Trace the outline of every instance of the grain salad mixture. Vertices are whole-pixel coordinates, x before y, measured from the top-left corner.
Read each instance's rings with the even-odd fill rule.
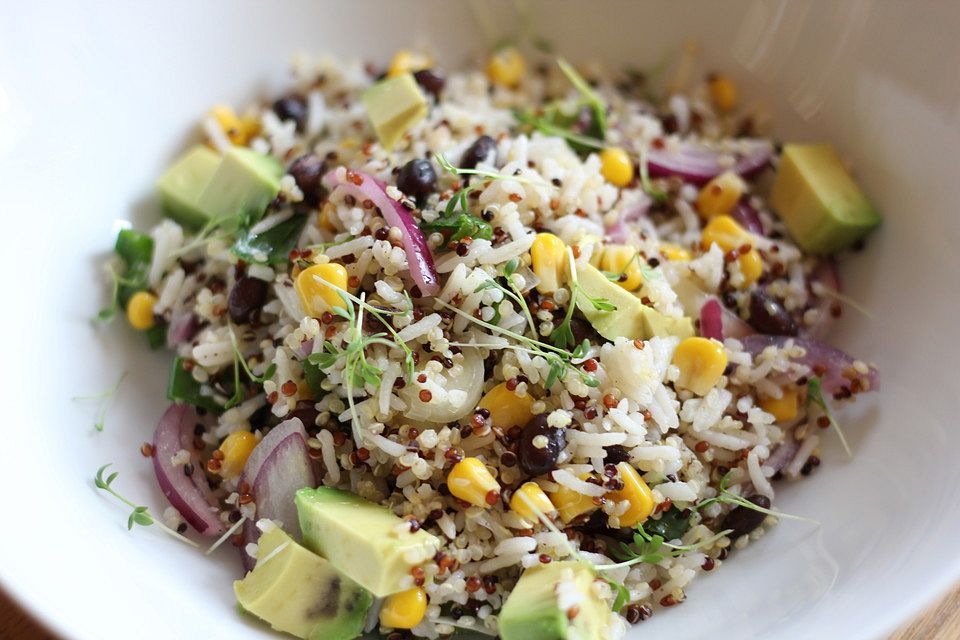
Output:
[[[468,630],[509,640],[622,638],[630,626],[683,602],[692,579],[717,568],[785,515],[772,507],[777,483],[810,475],[828,441],[847,447],[832,410],[879,386],[875,368],[823,342],[844,301],[833,256],[861,243],[880,218],[829,145],[774,144],[739,106],[732,80],[716,74],[663,89],[641,74],[544,59],[536,64],[509,47],[496,52],[477,70],[446,74],[422,54],[401,50],[385,68],[329,59],[296,61],[289,91],[241,110],[216,105],[202,121],[203,140],[174,161],[156,184],[166,218],[147,233],[121,230],[110,267],[114,298],[102,317],[120,313],[153,344],[175,352],[168,388],[171,405],[143,449],[171,506],[161,513],[135,506],[129,524],[155,525],[192,544],[187,531],[236,548],[248,573],[233,586],[241,611],[295,637],[334,640],[370,635],[437,638]],[[116,496],[113,475],[101,468],[96,486]]]

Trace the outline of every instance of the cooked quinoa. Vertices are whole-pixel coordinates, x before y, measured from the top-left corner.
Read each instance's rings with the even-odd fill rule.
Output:
[[[153,246],[136,292],[121,301],[131,322],[174,350],[179,386],[170,390],[191,433],[170,450],[155,442],[142,451],[182,469],[214,508],[199,532],[236,545],[249,570],[258,555],[256,540],[270,518],[293,534],[289,505],[264,507],[245,462],[272,429],[303,429],[309,464],[302,470],[315,486],[342,488],[391,510],[412,531],[423,530],[440,540],[436,554],[416,564],[400,586],[425,592],[426,612],[407,632],[384,626],[377,598],[366,627],[390,638],[448,636],[460,627],[497,635],[499,612],[524,569],[571,559],[597,572],[592,594],[619,609],[605,621],[606,638],[622,638],[629,627],[684,601],[689,584],[701,573],[714,571],[774,522],[776,483],[811,474],[823,446],[835,446],[830,409],[878,386],[875,369],[820,342],[841,309],[834,261],[802,251],[767,201],[781,152],[734,103],[729,79],[714,76],[654,102],[641,77],[595,65],[580,69],[590,86],[577,88],[569,71],[547,62],[512,79],[513,67],[448,73],[428,67],[415,74],[427,108],[388,151],[372,124],[363,96],[384,72],[371,64],[297,58],[288,92],[237,110],[217,106],[201,122],[205,145],[222,155],[239,146],[274,159],[282,169],[278,192],[256,219],[196,228],[167,218],[148,232]],[[595,318],[631,310],[589,287],[588,272],[627,295],[656,326],[637,336]],[[583,118],[555,131],[543,119],[558,105]],[[646,558],[637,530],[673,544]],[[171,507],[162,512],[167,526],[182,532],[192,517]],[[599,142],[590,117],[597,103],[605,114]],[[687,168],[671,172],[670,157],[686,158]],[[564,607],[572,620],[579,610],[575,596]],[[550,501],[514,497],[528,481],[530,495]],[[262,240],[237,249],[239,238]],[[690,167],[720,175],[688,175]]]

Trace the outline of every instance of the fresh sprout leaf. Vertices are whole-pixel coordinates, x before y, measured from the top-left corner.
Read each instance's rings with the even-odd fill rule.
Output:
[[[590,150],[603,150],[606,146],[604,141],[594,137],[578,134],[563,127],[555,125],[544,118],[517,110],[513,110],[513,117],[521,124],[533,128],[548,136],[560,137],[566,140],[573,150],[585,149]]]
[[[647,147],[641,146],[638,155],[639,174],[641,185],[645,193],[658,202],[662,202],[668,200],[668,194],[653,187],[649,177],[649,172],[647,160]]]
[[[629,589],[623,584],[604,577],[604,581],[609,585],[611,589],[616,595],[611,609],[615,612],[620,612],[625,605],[629,602],[630,596]]]
[[[563,73],[571,83],[581,94],[586,102],[592,105],[596,105],[605,109],[606,106],[603,100],[594,90],[584,78],[577,72],[575,68],[562,58],[558,58],[557,63]]]
[[[834,418],[823,394],[821,379],[815,376],[810,378],[807,383],[807,407],[812,403],[817,405],[821,410],[835,430],[848,457],[852,459],[853,455],[850,447],[841,428]]]
[[[103,474],[113,463],[108,463],[98,469],[94,478],[94,484],[96,488],[109,494],[132,509],[127,521],[128,530],[132,530],[134,525],[148,526],[155,525],[169,535],[196,548],[196,543],[166,526],[151,514],[148,507],[136,504],[120,494],[111,486],[118,475],[118,472],[113,472],[105,480]]]
[[[502,300],[496,303],[491,307],[494,309],[494,314],[491,318],[491,323],[498,325],[502,319],[502,315],[500,309],[503,302]]]
[[[490,279],[483,282],[475,288],[474,292],[480,292],[492,288],[499,288],[498,284],[494,279]]]
[[[237,257],[249,263],[270,264],[281,264],[289,262],[289,253],[297,244],[309,216],[302,214],[295,214],[260,234],[252,234],[248,228],[240,231],[230,251]]]
[[[571,353],[571,359],[579,359],[584,358],[590,347],[589,339],[584,339],[581,343],[577,345],[575,349]]]
[[[581,378],[582,382],[589,387],[594,388],[598,387],[600,385],[600,381],[595,376],[587,375],[583,375]]]
[[[426,233],[438,232],[442,233],[446,232],[450,234],[447,242],[458,242],[466,237],[489,240],[493,238],[493,230],[490,224],[471,214],[465,212],[461,213],[455,213],[451,216],[439,218],[431,222],[421,222],[420,229]]]
[[[505,264],[503,273],[505,277],[509,279],[517,270],[519,263],[518,258],[513,258]]]
[[[566,349],[575,345],[576,341],[570,325],[570,320],[572,317],[572,311],[575,305],[572,300],[569,304],[567,314],[563,322],[557,327],[553,331],[550,335],[551,343],[559,348]]]
[[[98,408],[94,425],[95,430],[101,432],[104,430],[106,415],[115,395],[126,376],[128,372],[124,371],[120,375],[115,383],[108,389],[98,394],[83,396],[75,396],[71,399],[75,401],[96,400],[100,401]]]
[[[605,311],[609,312],[618,310],[616,306],[605,299],[601,298],[594,298],[583,294],[597,311]]]
[[[817,520],[801,516],[798,516],[762,507],[744,497],[731,492],[728,488],[730,481],[735,470],[733,468],[724,475],[719,484],[719,492],[717,496],[701,502],[694,507],[699,511],[713,504],[718,503],[739,506],[778,518],[814,523],[819,526],[821,523]]]

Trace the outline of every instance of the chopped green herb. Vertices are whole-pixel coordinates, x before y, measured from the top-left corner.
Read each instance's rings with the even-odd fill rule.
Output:
[[[602,571],[629,566],[641,563],[655,564],[666,558],[674,558],[679,557],[686,553],[708,547],[731,532],[731,530],[725,530],[705,539],[692,544],[684,545],[674,545],[665,541],[662,535],[648,533],[642,524],[638,524],[635,529],[634,539],[632,544],[619,543],[618,547],[613,550],[614,556],[623,561],[613,565],[602,565],[597,568]]]
[[[126,376],[126,372],[123,372],[112,387],[98,394],[82,396],[74,396],[72,400],[77,401],[96,400],[100,401],[94,425],[96,431],[104,431],[106,414],[115,395]]]
[[[188,404],[218,413],[222,411],[224,407],[220,406],[213,397],[201,394],[201,384],[195,380],[190,372],[184,367],[185,359],[178,356],[174,361],[168,381],[167,398],[172,401]]]
[[[169,535],[192,546],[197,547],[196,543],[168,527],[152,515],[147,507],[136,504],[118,493],[112,486],[119,473],[115,471],[104,478],[104,473],[111,464],[107,464],[99,468],[94,479],[94,483],[97,488],[111,495],[132,509],[127,521],[128,530],[132,530],[134,525],[147,526],[155,525]]]
[[[691,511],[687,510],[682,510],[672,505],[667,511],[663,512],[658,520],[652,519],[648,519],[645,523],[645,529],[652,535],[657,535],[666,540],[680,539],[690,528]]]
[[[231,251],[237,257],[250,263],[271,264],[280,264],[288,262],[290,252],[297,244],[309,216],[301,214],[295,214],[260,234],[251,234],[250,229],[244,229],[239,232]]]
[[[808,379],[807,388],[807,407],[812,403],[818,406],[829,421],[831,426],[835,429],[845,451],[851,459],[853,456],[852,451],[841,428],[834,418],[823,394],[821,379],[818,377],[812,377]]]
[[[301,362],[305,380],[309,388],[314,399],[320,399],[325,393],[321,385],[326,376],[321,368],[316,364],[307,359]]]
[[[115,243],[114,251],[119,258],[122,265],[122,272],[118,273],[111,268],[110,272],[113,283],[111,294],[110,305],[100,310],[96,318],[105,322],[111,321],[117,313],[125,309],[131,297],[136,293],[148,289],[148,276],[153,253],[154,241],[150,236],[130,229],[121,229]]]
[[[422,221],[420,225],[421,230],[428,234],[434,232],[449,233],[448,242],[458,242],[467,237],[474,239],[483,239],[490,240],[493,236],[493,229],[488,223],[477,217],[465,212],[459,212],[452,215],[444,215],[431,222]]]

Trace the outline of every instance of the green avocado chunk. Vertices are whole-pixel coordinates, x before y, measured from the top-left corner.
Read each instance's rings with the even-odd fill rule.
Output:
[[[579,562],[567,561],[534,566],[524,572],[503,606],[499,619],[499,632],[502,640],[600,640],[606,636],[611,617],[611,611],[607,603],[597,596],[592,587],[596,577],[590,568]]]
[[[331,563],[299,545],[278,527],[262,534],[258,543],[258,562],[252,571],[233,585],[238,604],[243,611],[250,613],[270,624],[272,628],[308,640],[351,640],[361,635],[368,610],[372,602],[372,595],[335,569]]]
[[[852,245],[881,223],[882,218],[849,174],[831,145],[805,145],[791,144],[784,147],[779,167],[770,197],[770,204],[783,220],[793,237],[804,250],[814,253],[833,253]]]
[[[296,492],[296,504],[305,546],[329,560],[331,564],[379,598],[411,588],[403,580],[410,575],[411,569],[434,557],[441,541],[423,529],[411,533],[409,523],[385,508],[345,491],[324,487],[313,489],[307,487]]]
[[[392,149],[407,131],[428,114],[427,100],[411,73],[405,73],[379,82],[368,89],[362,98],[371,122],[383,147],[388,150]]]
[[[613,311],[598,310],[583,296],[577,296],[577,306],[586,318],[601,335],[610,341],[620,337],[645,340],[655,336],[676,336],[684,338],[694,335],[693,323],[689,317],[675,318],[666,316],[651,307],[643,304],[639,298],[608,279],[600,270],[589,264],[577,264],[576,269],[578,281],[584,293],[592,298],[605,299],[617,308]]]
[[[253,224],[261,218],[267,207],[274,199],[280,191],[280,179],[283,174],[283,167],[273,158],[245,148],[235,147],[227,151],[222,158],[218,167],[200,196],[198,202],[198,207],[209,219],[246,218],[249,224]]]
[[[160,178],[156,184],[162,207],[166,215],[181,225],[194,229],[202,227],[209,219],[209,214],[202,209],[199,204],[200,197],[216,171],[221,160],[218,154],[204,145],[196,145],[178,159]]]

